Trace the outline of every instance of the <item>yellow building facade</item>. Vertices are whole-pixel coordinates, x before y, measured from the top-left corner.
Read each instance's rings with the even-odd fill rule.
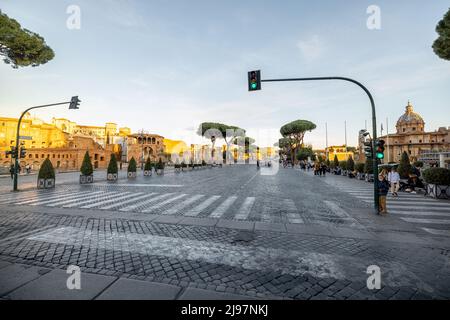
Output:
[[[354,154],[352,151],[348,151],[345,145],[341,145],[343,146],[331,146],[325,149],[325,154],[328,154],[328,159],[330,162],[334,161],[335,155],[339,161],[344,161],[348,160],[350,156],[354,159]]]

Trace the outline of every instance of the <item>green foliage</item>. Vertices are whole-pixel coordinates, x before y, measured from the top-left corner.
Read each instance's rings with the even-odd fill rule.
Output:
[[[353,159],[352,156],[350,156],[347,161],[347,170],[352,171],[354,171],[355,167],[355,164]]]
[[[301,161],[303,160],[307,160],[309,156],[311,159],[314,154],[312,148],[308,147],[304,148],[300,148],[297,153],[297,160]]]
[[[340,166],[342,170],[348,170],[347,167],[347,161],[340,161],[339,163],[339,167]]]
[[[52,164],[49,158],[46,158],[42,164],[39,171],[38,175],[38,179],[55,179],[55,172]]]
[[[108,165],[107,172],[109,174],[117,174],[118,172],[118,167],[117,163],[116,156],[113,152],[111,155],[110,161]]]
[[[432,46],[433,49],[436,55],[442,59],[446,60],[450,60],[450,8],[441,21],[440,20],[436,27],[436,31],[439,36],[435,41]]]
[[[327,167],[330,167],[331,163],[329,159],[326,159],[325,163]]]
[[[137,168],[137,164],[135,159],[133,158],[135,157],[132,157],[129,162],[129,163],[128,167],[127,172],[136,172]]]
[[[290,137],[293,139],[298,141],[300,137],[304,137],[303,136],[306,131],[311,131],[316,128],[315,124],[309,121],[305,120],[295,120],[281,127],[280,132],[283,137]]]
[[[409,157],[406,151],[405,150],[402,154],[400,162],[397,170],[401,178],[408,178],[410,173],[412,172],[412,167],[410,163]]]
[[[160,158],[156,165],[156,169],[159,170],[163,170],[165,166],[164,163],[163,163],[161,158]]]
[[[334,158],[333,163],[334,161],[334,166],[337,167],[339,166],[339,161],[337,155],[335,155]]]
[[[147,157],[144,167],[144,170],[147,171],[151,171],[152,169],[152,163],[150,159],[150,157]]]
[[[366,159],[364,168],[364,172],[367,174],[373,174],[373,166],[372,159]]]
[[[199,125],[197,132],[197,134],[206,138],[211,139],[212,143],[214,139],[221,138],[226,139],[227,137],[227,130],[242,130],[241,133],[245,135],[245,130],[242,129],[236,126],[226,125],[227,124],[208,122],[204,122]],[[233,136],[233,141],[235,137],[236,136]]]
[[[415,161],[413,164],[414,167],[421,168],[424,166],[424,162],[422,161]]]
[[[14,68],[30,66],[35,67],[46,63],[54,58],[54,52],[50,47],[46,45],[45,40],[38,34],[24,28],[15,20],[10,18],[5,14],[0,12],[0,56],[3,56],[3,60],[6,64],[10,64]]]
[[[360,173],[364,173],[365,171],[365,164],[363,163],[356,163],[355,166],[355,170]]]
[[[89,154],[89,153],[87,150],[86,153],[85,153],[81,168],[80,170],[82,175],[84,175],[88,176],[93,174],[93,168]]]
[[[427,168],[423,173],[424,180],[429,184],[446,185],[450,185],[450,169],[442,168]]]

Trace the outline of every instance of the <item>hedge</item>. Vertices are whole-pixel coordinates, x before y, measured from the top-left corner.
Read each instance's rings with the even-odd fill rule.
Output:
[[[424,180],[429,184],[446,185],[450,185],[450,169],[442,168],[427,168],[423,173]]]
[[[86,153],[85,153],[81,168],[80,170],[82,175],[89,176],[93,174],[93,168],[89,154],[89,153],[87,150]]]
[[[38,175],[38,179],[55,179],[55,172],[52,164],[48,157],[46,158],[42,164],[39,171]]]
[[[109,174],[116,174],[118,173],[118,169],[116,157],[114,153],[112,153],[111,156],[110,161],[108,165],[107,172]]]
[[[129,163],[127,171],[130,172],[136,172],[137,168],[136,160],[132,157],[129,162]]]

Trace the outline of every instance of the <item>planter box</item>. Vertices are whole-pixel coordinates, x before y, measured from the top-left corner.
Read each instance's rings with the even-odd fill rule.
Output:
[[[127,177],[132,179],[136,178],[137,175],[136,172],[128,172],[127,175]]]
[[[38,179],[37,186],[38,189],[47,189],[54,188],[55,186],[55,179]]]
[[[107,180],[110,181],[117,181],[118,179],[118,174],[116,173],[108,173],[107,176]]]
[[[157,169],[156,171],[157,175],[163,175],[164,173],[164,169]]]
[[[152,170],[144,170],[144,176],[152,176]]]
[[[93,175],[80,175],[80,184],[88,184],[93,183],[94,179],[93,180]]]
[[[450,186],[448,185],[427,184],[426,187],[426,191],[428,196],[438,199],[450,199]]]
[[[181,168],[174,168],[175,173],[177,173],[181,172]]]

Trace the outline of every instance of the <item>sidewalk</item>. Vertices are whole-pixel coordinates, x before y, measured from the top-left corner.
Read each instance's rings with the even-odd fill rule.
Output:
[[[72,274],[62,269],[34,266],[8,262],[6,257],[0,258],[0,299],[15,300],[139,300],[244,300],[255,299],[255,297],[244,296],[225,292],[221,292],[189,286],[180,286],[169,284],[170,278],[163,282],[157,282],[138,280],[136,276],[119,276],[113,271],[105,271],[104,275],[84,272],[80,272],[80,289],[68,289],[67,280]]]

